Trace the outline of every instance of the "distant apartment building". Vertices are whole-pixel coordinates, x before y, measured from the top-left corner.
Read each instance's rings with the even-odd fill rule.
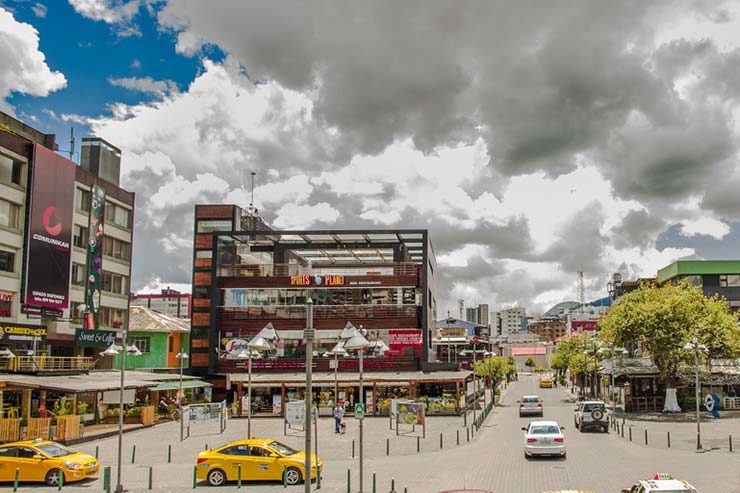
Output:
[[[602,306],[586,305],[576,307],[566,313],[565,319],[568,333],[579,333],[583,332],[590,333],[594,333],[597,329],[598,320],[608,312],[609,306]]]
[[[55,136],[42,133],[0,111],[0,320],[5,333],[0,343],[12,351],[43,353],[55,356],[85,355],[92,357],[99,349],[77,343],[76,330],[85,326],[87,307],[95,306],[97,314],[88,320],[91,328],[96,320],[99,327],[120,330],[124,325],[127,312],[132,249],[134,194],[119,187],[120,150],[99,138],[83,138],[80,166],[56,153]],[[94,285],[88,267],[88,258],[93,259]]]
[[[504,338],[512,334],[526,332],[526,309],[514,307],[495,312],[491,312],[491,319],[495,321],[490,325],[498,327],[496,334],[492,329],[492,335]]]
[[[485,326],[489,326],[489,304],[481,304],[476,307],[466,308],[465,312],[466,316],[466,321],[476,324]]]
[[[567,331],[567,326],[565,322],[559,319],[536,319],[528,322],[528,332],[540,336],[540,340],[553,342],[560,337],[566,335]]]
[[[174,317],[186,319],[190,319],[191,307],[191,295],[188,293],[184,293],[168,288],[161,290],[161,293],[145,294],[136,294],[131,297],[131,306],[140,306]]]

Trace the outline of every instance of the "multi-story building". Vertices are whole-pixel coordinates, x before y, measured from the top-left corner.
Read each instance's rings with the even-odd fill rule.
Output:
[[[314,355],[314,380],[324,407],[336,399],[352,401],[360,396],[356,377],[358,358],[345,356],[336,363],[343,382],[341,389],[335,388],[333,373],[328,373],[334,357],[326,353],[338,342],[338,335],[348,322],[367,333],[371,346],[364,361],[366,375],[364,390],[369,412],[375,412],[373,405],[403,388],[425,395],[435,392],[459,392],[468,374],[456,371],[454,376],[435,374],[436,387],[424,387],[419,381],[431,378],[420,371],[457,367],[436,361],[432,345],[436,307],[435,292],[436,261],[427,230],[322,230],[274,231],[253,214],[234,205],[196,205],[195,220],[191,364],[194,372],[211,375],[217,391],[230,386],[239,400],[245,380],[246,362],[238,359],[247,341],[270,323],[279,333],[280,341],[272,358],[254,361],[252,381],[260,381],[261,391],[255,397],[254,406],[277,414],[282,412],[281,403],[302,394],[305,366],[304,330],[306,323],[308,298],[313,299]]]
[[[496,312],[492,312],[492,317],[496,322],[497,330],[497,334],[491,334],[505,338],[512,334],[526,332],[526,309],[515,307],[506,309]]]
[[[717,295],[724,299],[727,306],[734,311],[740,310],[740,260],[678,260],[659,270],[656,278],[658,283],[671,282],[685,280],[692,285],[701,287],[705,295],[709,297]]]
[[[528,323],[528,332],[540,336],[540,340],[552,342],[561,337],[567,334],[567,326],[565,322],[559,319],[546,319],[542,318],[540,319],[533,320]]]
[[[83,139],[81,166],[56,153],[55,137],[40,132],[4,113],[0,113],[0,320],[7,332],[14,330],[21,334],[15,338],[4,336],[2,342],[12,350],[42,352],[53,356],[92,355],[100,349],[76,345],[76,328],[82,328],[86,306],[98,306],[97,321],[99,328],[119,329],[124,325],[128,303],[133,225],[134,194],[121,189],[118,182],[120,151],[103,140],[96,138]],[[86,285],[89,281],[88,252],[92,243],[96,244],[96,293],[91,289],[86,303]],[[90,196],[94,187],[98,197]],[[99,215],[91,218],[93,209]]]
[[[489,315],[488,311],[489,309],[488,304],[481,304],[476,307],[465,308],[466,317],[466,321],[479,325],[485,326],[489,326]]]
[[[155,311],[179,318],[190,319],[191,294],[187,293],[182,293],[176,290],[168,288],[161,290],[161,293],[143,294],[136,294],[131,297],[130,306],[142,306]]]

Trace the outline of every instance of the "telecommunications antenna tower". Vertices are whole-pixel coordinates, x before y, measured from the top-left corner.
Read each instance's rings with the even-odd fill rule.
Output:
[[[459,319],[461,320],[465,320],[464,315],[464,300],[462,299],[458,299],[459,315]]]
[[[577,285],[578,293],[578,299],[580,306],[580,311],[582,315],[584,313],[585,299],[585,294],[584,275],[583,271],[578,271],[578,287]]]
[[[254,206],[254,185],[256,172],[252,171],[250,172],[251,176],[251,196],[249,206],[247,210],[249,214],[255,216],[258,214],[258,210]]]

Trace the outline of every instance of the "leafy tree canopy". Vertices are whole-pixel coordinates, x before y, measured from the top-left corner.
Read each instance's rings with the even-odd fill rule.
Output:
[[[564,372],[569,369],[572,375],[579,374],[585,371],[590,372],[594,371],[596,364],[593,356],[586,357],[583,352],[588,349],[594,349],[595,345],[591,337],[586,334],[577,334],[566,340],[558,343],[556,351],[551,360],[551,368]]]
[[[740,331],[736,315],[729,311],[722,299],[717,297],[707,298],[700,288],[684,282],[678,283],[668,283],[658,286],[651,284],[642,285],[639,289],[623,296],[599,322],[600,329],[599,338],[607,344],[612,343],[616,346],[631,347],[638,341],[666,379],[673,379],[683,364],[693,364],[693,353],[682,348],[695,337],[708,348],[710,357],[734,358],[740,356]]]
[[[498,356],[492,356],[475,362],[474,369],[476,375],[483,377],[488,377],[494,385],[498,382],[502,381],[507,375],[511,375],[514,369],[510,366],[508,357]]]

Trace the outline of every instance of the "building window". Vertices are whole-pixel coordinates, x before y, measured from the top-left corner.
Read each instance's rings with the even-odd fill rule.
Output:
[[[197,226],[197,233],[206,233],[224,231],[231,231],[233,229],[231,220],[199,220]]]
[[[22,174],[23,166],[22,162],[11,158],[7,156],[0,154],[0,182],[22,186],[23,184],[23,178]]]
[[[21,210],[20,206],[5,200],[0,200],[0,225],[8,228],[16,230],[20,228],[20,220]]]
[[[73,245],[80,248],[86,249],[89,235],[88,228],[75,224],[73,230]]]
[[[195,257],[198,259],[212,259],[212,251],[210,250],[198,250],[200,251],[196,251],[196,253]]]
[[[8,251],[4,250],[0,250],[0,271],[9,272],[14,272],[15,258],[15,253]]]
[[[143,353],[150,353],[150,337],[146,336],[141,337],[131,337],[129,340],[130,344],[134,345]]]
[[[90,211],[90,191],[84,190],[77,187],[75,195],[75,206],[77,210],[86,211]]]
[[[73,263],[72,268],[71,283],[76,286],[80,286],[84,287],[86,276],[86,266],[78,263]]]
[[[131,255],[131,247],[130,243],[126,242],[110,237],[105,236],[103,239],[103,254],[110,257],[125,261],[130,261]]]
[[[99,325],[105,327],[109,327],[118,328],[123,325],[124,310],[107,307],[101,307],[99,311]]]
[[[117,294],[124,294],[127,292],[128,282],[128,277],[105,271],[104,270],[101,279],[101,290],[104,291]]]
[[[735,287],[740,286],[740,274],[732,274],[730,275],[720,275],[720,287]]]
[[[168,336],[168,352],[173,352],[174,350],[174,337],[170,336],[169,338]]]
[[[131,211],[125,208],[110,202],[106,202],[105,215],[106,221],[115,224],[124,228],[130,229],[131,225]]]

